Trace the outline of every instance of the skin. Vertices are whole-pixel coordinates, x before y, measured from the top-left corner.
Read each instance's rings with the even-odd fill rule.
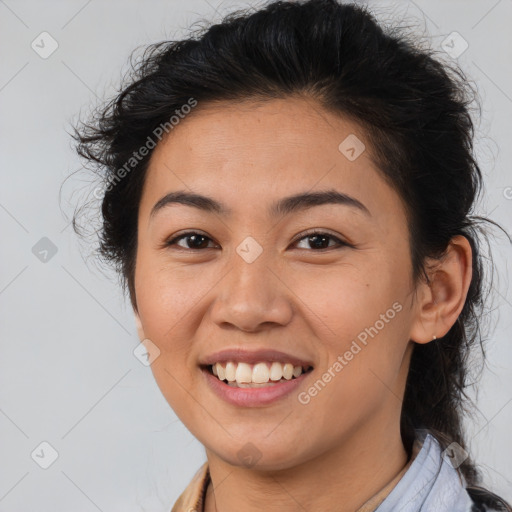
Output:
[[[445,258],[437,263],[432,284],[413,283],[405,209],[399,196],[384,180],[371,158],[370,144],[362,128],[345,118],[326,112],[312,100],[296,97],[264,102],[201,104],[153,150],[139,209],[137,262],[135,275],[136,317],[140,340],[148,338],[161,350],[151,367],[157,383],[168,403],[192,434],[205,446],[212,480],[204,507],[207,512],[316,510],[353,512],[394,478],[408,462],[399,429],[401,405],[412,346],[446,334],[462,310],[471,278],[471,249],[465,237],[454,237]],[[314,369],[298,391],[265,407],[243,408],[226,403],[209,389],[197,364],[203,356],[226,347],[275,348],[312,361]],[[281,217],[269,217],[268,208],[273,201],[292,194],[329,189],[345,193],[362,202],[371,215],[346,205],[330,204],[317,206]],[[298,401],[297,394],[309,388],[342,355],[365,328],[373,325],[396,301],[403,307],[306,406]],[[234,210],[230,217],[179,204],[168,205],[151,218],[151,209],[163,195],[181,189],[210,196]],[[367,148],[355,161],[349,161],[337,148],[349,134],[355,134]],[[264,251],[253,263],[247,263],[235,250],[248,235],[254,238]],[[192,249],[193,241],[184,237],[172,247],[164,244],[187,229],[207,236],[202,249]],[[261,456],[254,467],[245,467],[236,454],[251,441]],[[327,249],[316,248],[304,232],[314,227],[335,237],[326,239]],[[354,246],[338,246],[336,238]]]

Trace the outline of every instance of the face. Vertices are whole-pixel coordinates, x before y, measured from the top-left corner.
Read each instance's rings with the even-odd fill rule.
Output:
[[[151,367],[160,390],[183,423],[209,452],[233,465],[241,465],[243,451],[254,450],[262,468],[284,468],[300,464],[349,442],[356,432],[369,432],[399,422],[401,396],[407,373],[410,333],[416,317],[412,301],[411,267],[405,210],[397,193],[385,182],[371,159],[369,141],[359,125],[325,111],[313,101],[292,98],[258,103],[200,105],[154,149],[140,203],[135,278],[135,289],[141,338],[148,338],[160,352]],[[234,388],[222,383],[201,366],[211,355],[228,348],[250,352],[274,350],[287,354],[276,361],[303,361],[313,369],[290,381],[255,389]],[[180,191],[208,197],[224,209],[206,209],[207,203],[160,201],[164,196]],[[290,196],[328,192],[328,196],[284,202]],[[254,356],[271,368],[272,354]]]

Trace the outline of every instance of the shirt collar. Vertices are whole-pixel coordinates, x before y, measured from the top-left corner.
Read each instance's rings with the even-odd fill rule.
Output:
[[[172,512],[203,512],[204,506],[204,500],[207,488],[210,482],[210,478],[208,462],[205,462],[194,475],[188,486],[186,488],[175,503],[171,511]]]

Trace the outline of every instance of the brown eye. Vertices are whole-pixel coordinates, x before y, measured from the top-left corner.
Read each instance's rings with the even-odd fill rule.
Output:
[[[317,231],[309,233],[301,238],[296,243],[300,242],[304,239],[309,244],[309,248],[317,250],[322,250],[330,248],[335,247],[349,246],[349,244],[332,235],[329,233]],[[334,245],[329,245],[329,241],[335,241]],[[298,247],[303,249],[308,247]]]
[[[211,241],[211,239],[205,235],[195,232],[189,232],[180,235],[167,242],[165,246],[171,246],[176,245],[181,248],[186,249],[198,250],[208,248],[208,241]],[[185,239],[185,246],[178,244],[177,242],[183,240],[181,239]]]

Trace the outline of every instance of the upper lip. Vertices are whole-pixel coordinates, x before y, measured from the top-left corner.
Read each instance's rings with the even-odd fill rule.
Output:
[[[239,362],[244,362],[250,364],[255,364],[261,362],[271,362],[290,363],[296,366],[301,366],[307,368],[313,364],[309,361],[305,360],[291,354],[271,349],[247,350],[239,348],[227,348],[204,357],[199,365],[212,365],[218,362],[225,363],[230,361]]]

